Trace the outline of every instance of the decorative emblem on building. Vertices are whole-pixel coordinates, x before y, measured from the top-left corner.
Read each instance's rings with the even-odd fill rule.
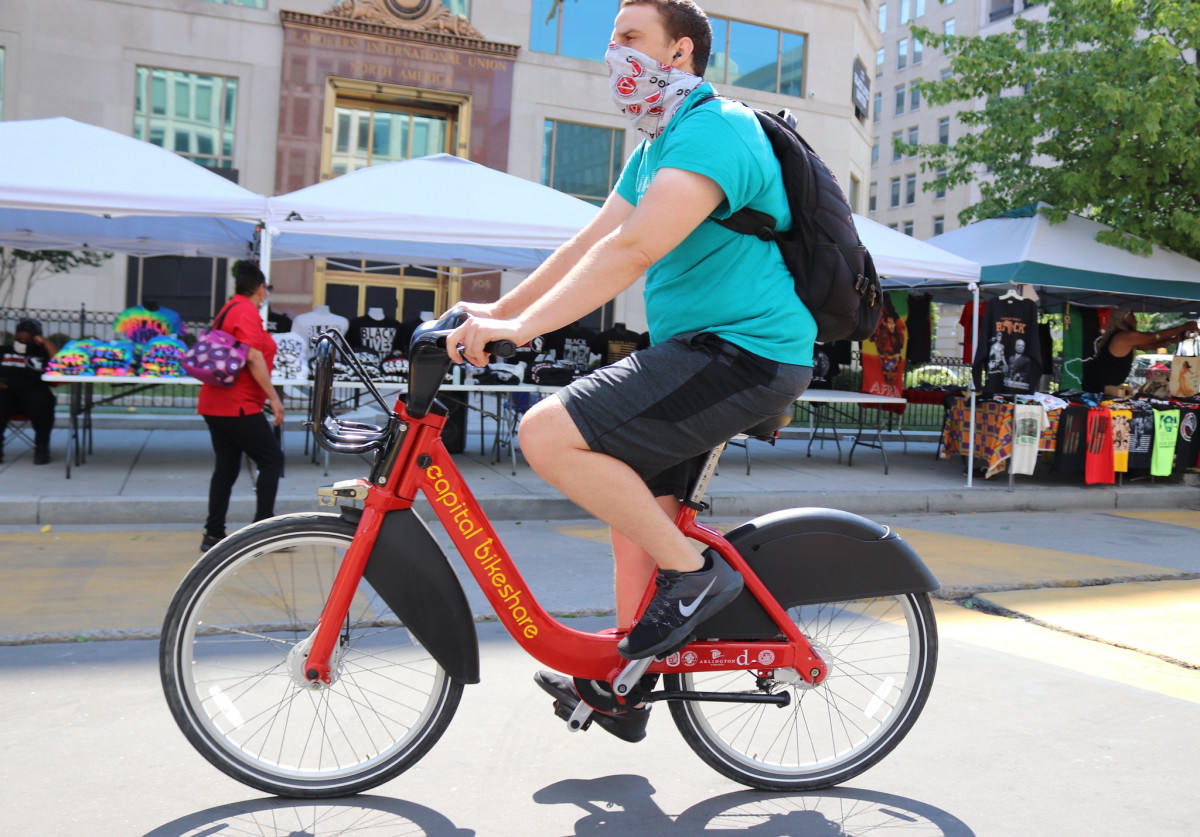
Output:
[[[329,17],[387,25],[422,31],[447,33],[464,37],[484,40],[484,36],[463,18],[453,14],[437,0],[342,0],[325,13]]]

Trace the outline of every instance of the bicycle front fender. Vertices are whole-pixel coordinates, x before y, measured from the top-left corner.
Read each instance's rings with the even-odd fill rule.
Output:
[[[473,617],[461,585],[445,554],[425,524],[411,508],[387,512],[363,575],[376,591],[417,640],[455,681],[467,684],[479,683],[480,679],[478,643]],[[343,509],[343,516],[354,515],[357,509]]]
[[[789,509],[759,517],[729,532],[725,537],[744,558],[783,608],[880,596],[931,592],[940,586],[912,548],[891,529],[851,513],[823,508]],[[734,601],[697,628],[697,638],[756,639],[778,635],[779,628],[747,588]]]

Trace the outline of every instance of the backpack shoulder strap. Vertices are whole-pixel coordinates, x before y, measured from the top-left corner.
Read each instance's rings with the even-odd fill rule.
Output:
[[[777,219],[768,213],[743,207],[724,219],[709,216],[716,223],[736,233],[755,236],[765,241],[775,240]],[[693,107],[699,107],[711,100],[726,98],[715,94],[708,94],[699,99]]]

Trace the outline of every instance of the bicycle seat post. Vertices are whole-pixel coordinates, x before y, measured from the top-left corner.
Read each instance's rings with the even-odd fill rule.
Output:
[[[698,512],[704,508],[703,500],[709,483],[716,470],[718,462],[728,442],[722,442],[711,450],[707,456],[696,478],[685,505]]]

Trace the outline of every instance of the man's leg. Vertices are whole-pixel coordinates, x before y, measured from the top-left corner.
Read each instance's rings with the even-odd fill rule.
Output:
[[[215,538],[224,537],[227,513],[232,490],[238,475],[241,463],[241,448],[229,432],[229,423],[233,417],[222,417],[204,416],[205,420],[209,428],[211,441],[216,460],[212,477],[210,481],[208,512],[205,527],[205,534]]]
[[[258,469],[258,475],[256,483],[256,506],[255,521],[261,520],[274,516],[274,509],[279,480],[284,466],[284,456],[279,443],[275,436],[271,425],[264,414],[240,417],[245,427],[239,435],[242,450],[255,462]]]
[[[46,387],[33,387],[24,392],[22,398],[23,405],[22,409],[29,418],[34,430],[35,442],[34,464],[47,464],[50,460],[49,447],[55,419],[56,399],[50,388]]]
[[[691,573],[702,568],[703,559],[689,541],[675,526],[673,518],[659,505],[641,477],[626,464],[610,456],[591,450],[559,399],[547,399],[538,403],[522,420],[519,431],[521,450],[533,469],[543,478],[574,502],[605,523],[639,549],[652,556],[658,568]]]
[[[615,570],[616,625],[624,629],[631,624],[636,616],[643,597],[657,569],[657,564],[651,554],[642,549],[634,542],[614,528],[611,533]],[[673,520],[681,504],[674,496],[660,496],[655,499],[664,512]]]

